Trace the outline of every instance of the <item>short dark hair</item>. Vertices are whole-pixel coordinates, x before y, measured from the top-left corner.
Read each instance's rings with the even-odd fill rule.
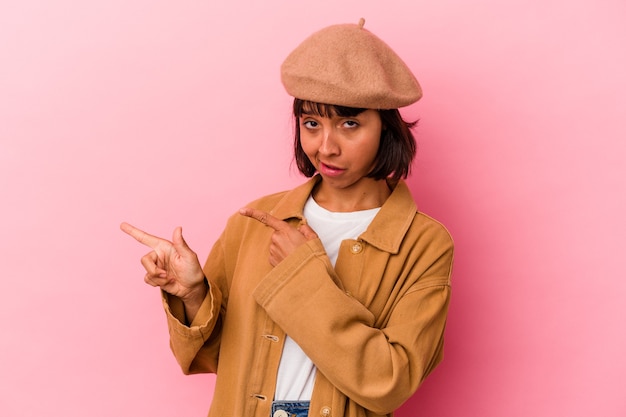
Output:
[[[373,170],[366,176],[378,180],[389,178],[396,180],[407,177],[411,169],[411,165],[416,153],[416,142],[411,130],[418,122],[405,122],[397,109],[378,110],[382,123],[383,129],[381,134],[380,143]],[[325,117],[337,116],[342,117],[353,117],[368,109],[325,104],[295,98],[293,105],[293,114],[295,118],[294,153],[296,164],[300,172],[307,177],[311,177],[315,174],[316,170],[302,148],[300,140],[300,127],[299,118],[304,114],[310,114]]]

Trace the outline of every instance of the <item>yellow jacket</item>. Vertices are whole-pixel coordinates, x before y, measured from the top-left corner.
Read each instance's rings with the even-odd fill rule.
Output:
[[[453,257],[453,243],[446,229],[432,218],[418,212],[407,185],[400,180],[366,231],[356,240],[343,241],[334,269],[319,239],[310,241],[273,268],[268,261],[271,229],[255,220],[237,214],[230,218],[224,231],[212,249],[204,268],[211,289],[194,321],[186,326],[181,301],[164,293],[163,299],[167,316],[172,350],[184,373],[217,372],[216,386],[209,417],[269,417],[285,333],[289,334],[312,360],[318,370],[308,415],[327,417],[388,416],[413,394],[423,380],[442,359],[444,330],[450,295],[450,279]],[[319,177],[289,191],[267,196],[249,205],[295,225],[303,221],[303,206]]]

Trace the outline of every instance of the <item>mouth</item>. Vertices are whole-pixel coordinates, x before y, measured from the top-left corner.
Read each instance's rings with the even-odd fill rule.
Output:
[[[319,164],[319,172],[323,175],[331,177],[334,177],[342,174],[345,170],[345,169],[324,163],[320,161]]]

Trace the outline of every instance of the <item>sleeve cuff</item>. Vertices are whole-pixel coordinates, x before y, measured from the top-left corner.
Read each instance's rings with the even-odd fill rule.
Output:
[[[204,339],[208,338],[214,326],[216,319],[219,314],[219,292],[215,285],[210,285],[207,294],[200,307],[193,321],[188,325],[185,324],[185,317],[184,304],[179,298],[162,291],[162,300],[170,330],[188,338],[200,338]]]

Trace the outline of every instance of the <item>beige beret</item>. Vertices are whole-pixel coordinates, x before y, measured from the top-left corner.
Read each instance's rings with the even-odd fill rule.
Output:
[[[411,71],[396,53],[385,43],[369,31],[363,28],[364,21],[362,18],[359,24],[344,24],[327,27],[313,34],[302,42],[286,59],[281,67],[281,80],[287,92],[295,98],[321,103],[353,107],[376,109],[393,109],[409,105],[420,99],[422,95],[421,87]]]

